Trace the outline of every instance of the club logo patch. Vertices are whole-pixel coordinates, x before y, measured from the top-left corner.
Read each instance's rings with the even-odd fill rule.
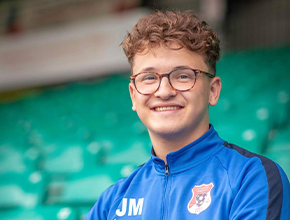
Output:
[[[189,202],[187,207],[189,212],[193,214],[199,214],[210,206],[211,202],[211,196],[210,194],[211,190],[214,186],[215,185],[211,182],[212,183],[208,184],[197,185],[192,188],[192,194],[193,194],[191,199]]]

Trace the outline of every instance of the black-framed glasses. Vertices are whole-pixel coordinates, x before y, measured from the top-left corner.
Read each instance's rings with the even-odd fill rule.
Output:
[[[215,77],[215,76],[211,74],[197,69],[185,68],[177,68],[170,71],[172,72],[161,74],[154,72],[141,72],[137,74],[130,77],[137,91],[141,94],[146,95],[150,95],[158,91],[159,88],[163,77],[167,77],[170,85],[171,85],[172,89],[176,90],[177,91],[187,91],[191,90],[194,86],[196,82],[197,74],[201,73],[211,78]]]

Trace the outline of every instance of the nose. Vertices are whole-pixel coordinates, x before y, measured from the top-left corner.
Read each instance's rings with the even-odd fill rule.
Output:
[[[158,97],[165,100],[170,99],[172,97],[176,96],[177,92],[175,89],[173,89],[169,82],[168,78],[166,77],[162,77],[159,88],[155,93],[154,95],[157,97]]]

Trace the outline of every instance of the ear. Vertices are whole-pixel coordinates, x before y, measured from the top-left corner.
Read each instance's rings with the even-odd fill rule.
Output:
[[[135,96],[136,92],[133,84],[132,82],[130,83],[129,84],[129,90],[132,103],[132,110],[135,111],[136,111]]]
[[[210,105],[213,106],[217,104],[220,94],[220,93],[222,86],[220,77],[216,77],[212,78],[212,79],[210,83],[210,87],[209,102]]]

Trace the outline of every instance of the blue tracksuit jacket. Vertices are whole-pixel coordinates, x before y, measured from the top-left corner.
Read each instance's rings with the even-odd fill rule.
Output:
[[[225,220],[229,219],[242,220],[290,220],[290,193],[289,182],[284,172],[279,165],[268,159],[226,142],[219,138],[212,125],[208,132],[195,141],[179,150],[168,154],[166,158],[168,166],[164,161],[155,156],[153,148],[151,159],[146,163],[138,168],[127,178],[121,179],[103,193],[87,215],[85,220],[139,220],[143,219],[150,220]]]

